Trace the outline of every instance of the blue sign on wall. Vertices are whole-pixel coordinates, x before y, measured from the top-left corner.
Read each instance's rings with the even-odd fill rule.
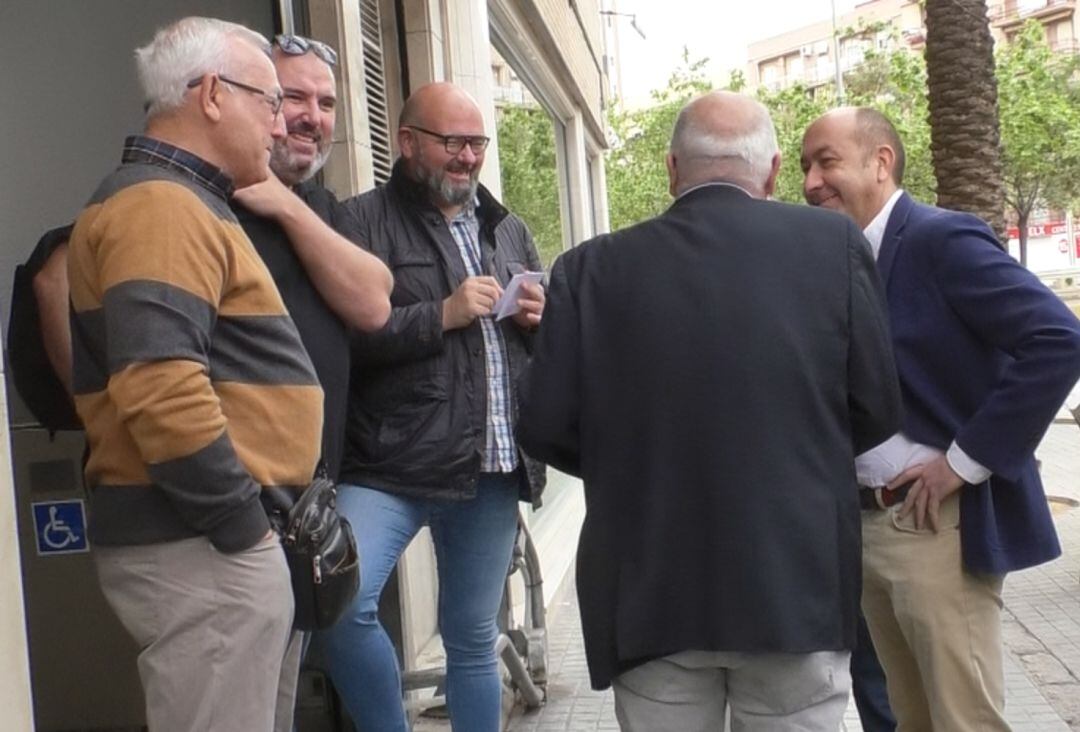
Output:
[[[43,555],[82,553],[90,551],[87,537],[84,504],[82,500],[67,500],[32,503],[38,554]]]

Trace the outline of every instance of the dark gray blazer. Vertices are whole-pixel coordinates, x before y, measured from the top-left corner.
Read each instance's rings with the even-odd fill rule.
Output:
[[[664,215],[614,234],[601,236],[563,255],[555,265],[532,365],[523,384],[519,441],[533,456],[584,479],[587,511],[577,557],[577,584],[593,687],[606,688],[614,676],[644,661],[688,649],[795,653],[852,648],[860,593],[860,518],[853,458],[898,430],[900,400],[880,282],[867,242],[849,219],[829,211],[756,200],[733,186],[707,186],[681,197]]]

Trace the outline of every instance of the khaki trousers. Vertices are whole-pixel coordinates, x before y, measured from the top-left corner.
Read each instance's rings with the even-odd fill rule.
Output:
[[[897,732],[991,732],[1009,729],[1004,717],[1003,641],[1001,632],[1002,576],[973,575],[962,568],[959,524],[959,493],[942,503],[940,529],[936,534],[927,526],[918,531],[910,514],[904,521],[898,518],[899,506],[883,511],[863,511],[863,584],[862,607],[876,649],[886,675],[890,704],[898,722]]]
[[[619,675],[613,683],[617,719],[623,732],[722,732],[725,728],[725,711],[730,708],[731,732],[775,732],[779,730],[799,730],[803,732],[836,732],[841,724],[850,688],[849,651],[800,654],[720,652],[689,650],[651,661]]]
[[[150,545],[95,548],[95,559],[102,591],[126,629],[139,644],[138,669],[145,693],[148,730],[154,732],[288,732],[292,726],[292,707],[299,665],[299,642],[290,650],[293,603],[289,571],[276,534],[244,552],[221,554],[203,537]]]

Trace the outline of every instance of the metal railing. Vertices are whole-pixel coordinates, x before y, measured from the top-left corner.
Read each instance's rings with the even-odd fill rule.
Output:
[[[1038,7],[1021,8],[1016,0],[1009,0],[1008,2],[991,5],[989,9],[989,17],[992,22],[999,23],[1008,23],[1023,18],[1040,14],[1054,9],[1070,7],[1075,8],[1077,0],[1045,0],[1044,4]]]
[[[1080,40],[1073,38],[1054,41],[1049,44],[1052,51],[1059,53],[1068,53],[1075,54],[1080,53]]]

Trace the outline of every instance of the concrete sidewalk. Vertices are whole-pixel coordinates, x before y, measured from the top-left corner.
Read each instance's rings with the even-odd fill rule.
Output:
[[[1074,508],[1080,501],[1080,431],[1064,411],[1049,431],[1037,453],[1042,462],[1042,475],[1052,504],[1064,552],[1062,557],[1050,564],[1010,575],[1006,581],[1004,621],[1006,648],[1007,717],[1015,732],[1080,732],[1080,508]],[[611,691],[594,692],[589,684],[575,594],[571,586],[552,609],[549,631],[549,677],[547,705],[528,714],[516,709],[508,727],[514,732],[588,732],[618,729]],[[862,731],[853,704],[849,704],[842,728],[846,732]]]

